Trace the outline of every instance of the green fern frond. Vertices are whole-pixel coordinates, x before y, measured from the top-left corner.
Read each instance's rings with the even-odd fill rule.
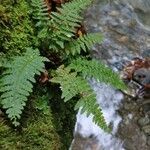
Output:
[[[93,34],[89,34],[81,36],[77,39],[76,40],[74,39],[72,40],[66,45],[65,50],[67,54],[71,54],[70,53],[73,55],[78,54],[76,53],[80,54],[82,49],[83,51],[87,52],[95,43],[97,43],[101,42],[103,38],[101,34],[99,33],[91,33]]]
[[[64,68],[64,66],[62,66],[57,69],[57,75],[49,81],[56,83],[59,83],[62,91],[62,96],[61,98],[66,102],[68,101],[75,96],[79,94],[80,98],[75,107],[75,110],[81,108],[81,113],[86,113],[87,115],[87,116],[91,114],[94,116],[93,119],[94,122],[99,125],[102,129],[107,130],[108,130],[105,120],[103,116],[100,108],[96,101],[96,95],[91,88],[87,81],[83,78],[79,76],[77,76],[77,72],[69,72],[72,71],[68,68]]]
[[[75,60],[69,65],[70,70],[71,69],[73,69],[78,72],[82,73],[84,77],[93,78],[94,78],[100,81],[111,85],[118,89],[124,90],[125,88],[126,90],[126,87],[124,83],[120,78],[118,74],[114,72],[109,68],[107,67],[102,63],[96,60],[88,60],[80,58]]]
[[[47,29],[47,23],[50,18],[49,15],[47,6],[45,2],[43,1],[45,0],[31,0],[31,4],[33,8],[33,12],[34,18],[35,19],[37,20],[36,26],[41,27],[46,27]]]
[[[35,82],[35,81],[34,77],[36,73],[38,75],[41,73],[40,72],[44,71],[44,61],[49,61],[45,58],[40,56],[38,49],[34,50],[32,48],[28,48],[24,56],[19,56],[15,57],[13,61],[8,65],[7,64],[7,69],[4,73],[3,76],[0,81],[0,92],[2,93],[0,99],[1,99],[0,103],[2,104],[4,109],[7,109],[6,114],[7,112],[8,116],[12,121],[15,126],[19,125],[20,124],[16,121],[19,119],[22,112],[23,108],[26,104],[27,98],[32,90],[33,85],[31,84]]]
[[[58,12],[52,12],[51,15],[51,19],[50,24],[52,32],[53,32],[52,37],[53,42],[50,43],[54,44],[49,47],[57,50],[60,46],[60,48],[64,48],[64,41],[70,41],[70,38],[75,35],[73,34],[77,31],[76,30],[75,28],[81,26],[78,24],[82,22],[83,17],[81,17],[81,12],[93,1],[91,0],[73,0],[73,1],[63,4],[61,8],[58,8]]]
[[[49,42],[49,49],[51,49],[57,52],[65,48],[67,42],[70,42],[71,38],[75,35],[76,31],[76,28],[80,26],[81,20],[82,22],[83,17],[81,17],[81,12],[93,1],[91,0],[74,0],[70,2],[64,4],[63,3],[61,8],[57,8],[57,12],[51,12],[51,14],[49,16],[48,9],[48,8],[44,0],[32,0],[32,5],[34,9],[34,15],[36,20],[38,21],[36,25],[37,26],[41,27],[39,32],[38,33],[38,38],[43,40],[44,42],[46,38]],[[83,44],[87,44],[84,46],[88,47],[92,41],[93,42],[94,42],[92,36],[84,36],[78,40],[78,43],[74,41],[73,42],[76,46],[77,47],[80,43],[80,47],[84,48],[83,47]],[[80,51],[79,46],[77,50],[78,51]],[[68,48],[73,45],[70,45],[70,43]],[[74,50],[70,50],[72,51],[73,54],[74,52]],[[82,40],[84,40],[84,43],[83,42],[81,43]],[[89,40],[89,44],[86,43],[88,43]],[[86,48],[82,49],[85,50],[85,49]]]
[[[4,53],[0,53],[0,68],[5,66],[5,65],[7,61],[6,57]]]
[[[38,27],[38,34],[37,36],[38,38],[43,40],[48,37],[49,33],[49,26],[50,16],[48,11],[49,11],[47,6],[44,0],[31,0],[31,4],[33,8],[33,16],[36,21],[36,22],[35,26]]]

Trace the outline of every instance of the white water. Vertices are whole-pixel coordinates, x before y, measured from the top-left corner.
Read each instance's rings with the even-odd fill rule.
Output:
[[[83,137],[87,138],[91,136],[91,135],[95,137],[99,142],[99,146],[98,150],[124,150],[123,145],[122,147],[123,142],[115,137],[115,133],[117,132],[119,124],[121,121],[122,120],[120,116],[118,115],[116,110],[118,110],[120,104],[123,98],[123,94],[115,90],[111,87],[105,84],[94,82],[96,81],[91,81],[91,85],[96,93],[97,95],[97,101],[100,106],[101,106],[103,114],[108,125],[110,125],[111,123],[112,128],[112,132],[113,133],[109,134],[105,132],[96,125],[94,124],[92,120],[92,116],[86,117],[86,115],[84,114],[80,114],[80,111],[78,112],[77,117],[74,134],[76,134],[78,133]]]

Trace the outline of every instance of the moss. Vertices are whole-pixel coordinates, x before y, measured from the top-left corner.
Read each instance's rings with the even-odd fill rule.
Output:
[[[20,121],[21,125],[21,128],[17,129],[13,129],[12,127],[8,126],[9,122],[1,118],[3,117],[0,117],[0,138],[1,136],[0,143],[0,149],[5,150],[67,150],[69,147],[73,138],[73,131],[75,122],[75,118],[74,103],[76,103],[76,100],[72,100],[70,103],[66,103],[61,99],[60,98],[61,94],[60,90],[56,87],[55,86],[56,89],[48,89],[40,86],[37,89],[38,85],[29,99],[27,103],[27,105],[23,114]],[[51,91],[55,91],[57,94],[56,93],[55,96],[50,95],[54,92]],[[51,92],[48,93],[46,92],[50,90]]]
[[[52,122],[52,116],[50,110],[49,113],[45,114],[43,112],[39,111],[38,114],[36,111],[36,116],[33,112],[29,119],[27,119],[26,127],[24,126],[20,132],[16,131],[7,125],[6,126],[6,122],[2,119],[0,121],[0,138],[1,136],[0,143],[0,149],[3,150],[57,150],[61,149],[61,145],[59,137]]]
[[[56,130],[60,137],[60,139],[63,144],[63,149],[67,150],[70,146],[71,143],[73,139],[73,132],[75,124],[75,119],[76,115],[74,114],[76,114],[74,110],[74,102],[70,103],[64,103],[61,99],[61,101],[57,106],[56,108],[56,104],[54,109],[53,107],[53,113],[52,113],[54,117],[53,116],[54,120],[54,123],[56,127]]]
[[[31,10],[28,3],[24,0],[18,0],[12,1],[14,0],[8,0],[2,1],[0,0],[0,31],[1,29],[0,36],[0,49],[6,54],[10,56],[22,53],[25,49],[25,47],[27,47],[31,46],[35,44],[34,30],[32,22],[30,18],[31,12]]]
[[[76,98],[73,99],[66,103],[61,98],[61,91],[59,87],[59,85],[53,84],[47,84],[47,86],[45,86],[37,85],[33,95],[38,95],[38,101],[36,101],[36,108],[40,109],[38,110],[43,110],[43,111],[46,115],[47,111],[46,106],[50,106],[51,110],[52,120],[53,124],[55,127],[56,131],[59,136],[60,140],[62,144],[61,146],[61,150],[68,150],[73,139],[73,132],[75,124],[76,118],[76,113],[78,113],[74,111],[74,106],[76,103],[78,99]],[[48,105],[45,104],[46,100]]]
[[[52,110],[53,120],[54,123],[56,127],[56,130],[60,137],[61,142],[63,143],[62,150],[66,150],[69,149],[71,143],[73,139],[73,132],[75,124],[76,118],[76,113],[78,113],[74,111],[74,107],[77,101],[77,98],[73,99],[66,103],[61,98],[61,92],[59,88],[57,86],[53,87],[51,85],[51,89],[48,90],[51,91],[55,91],[55,92],[52,99],[50,101],[50,105]]]

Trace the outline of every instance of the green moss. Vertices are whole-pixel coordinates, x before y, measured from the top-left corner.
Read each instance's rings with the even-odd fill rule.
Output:
[[[0,36],[0,49],[6,54],[10,56],[14,55],[19,54],[25,50],[25,47],[27,47],[31,46],[35,44],[34,30],[31,19],[30,18],[31,13],[29,5],[25,0],[15,0],[17,1],[10,0],[0,1],[0,31],[1,29]]]
[[[61,149],[61,145],[59,137],[53,125],[52,120],[51,112],[49,110],[49,113],[45,114],[44,113],[39,111],[38,113],[32,113],[29,119],[25,120],[27,121],[26,127],[23,127],[21,131],[20,132],[16,131],[7,125],[6,124],[1,118],[0,123],[0,138],[1,136],[0,143],[0,149],[3,150],[57,150]]]
[[[36,102],[36,108],[43,111],[45,115],[47,112],[46,106],[50,106],[51,110],[52,120],[53,124],[62,144],[61,146],[61,150],[68,150],[73,139],[73,132],[75,124],[76,118],[76,113],[78,113],[74,111],[74,106],[78,99],[76,98],[73,99],[66,103],[61,99],[61,91],[58,85],[54,84],[47,84],[47,86],[45,86],[37,85],[33,95],[38,95],[38,99]],[[47,105],[46,103],[47,101]]]
[[[73,101],[69,103],[64,103],[61,99],[61,101],[57,106],[56,108],[56,104],[54,109],[53,107],[53,113],[52,113],[54,117],[53,116],[54,120],[54,123],[56,127],[56,130],[60,137],[60,139],[63,144],[63,149],[67,150],[70,146],[71,143],[73,139],[73,132],[75,124],[75,120],[76,114],[74,110],[74,103]]]
[[[51,89],[48,90],[51,91],[55,91],[55,92],[52,99],[50,100],[50,104],[52,111],[53,119],[54,125],[55,123],[56,130],[60,137],[61,142],[63,143],[62,150],[66,150],[69,149],[71,143],[73,139],[73,132],[75,124],[76,118],[76,113],[78,113],[74,111],[74,107],[77,101],[77,99],[73,99],[66,103],[61,99],[61,92],[59,88],[57,86],[53,87],[51,85]]]
[[[52,123],[52,119],[50,115],[44,115],[44,114],[37,118],[39,118],[39,119],[28,125],[27,128],[24,128],[23,131],[25,134],[24,133],[23,143],[27,143],[28,147],[26,146],[25,146],[21,148],[27,149],[38,150],[36,149],[47,150],[49,149],[54,150],[58,150],[60,149],[60,145],[59,136],[58,136]]]
[[[12,127],[8,126],[8,121],[4,120],[4,115],[2,118],[0,115],[0,150],[67,150],[69,147],[73,138],[73,132],[75,121],[75,113],[73,108],[76,101],[74,100],[73,100],[69,103],[65,103],[60,99],[61,93],[59,89],[58,91],[58,88],[52,90],[40,86],[39,89],[36,89],[33,94],[32,97],[29,98],[28,103],[22,116],[22,120],[20,121],[21,125],[21,129],[13,129]],[[57,94],[54,96],[51,95],[53,92],[46,93],[49,91],[54,90]],[[41,91],[37,90],[41,89]]]

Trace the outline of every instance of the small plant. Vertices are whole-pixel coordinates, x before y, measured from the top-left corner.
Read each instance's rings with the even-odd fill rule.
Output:
[[[27,95],[28,97],[32,91],[33,85],[31,84],[36,82],[34,78],[35,74],[40,75],[40,72],[42,72],[44,68],[44,61],[48,61],[47,60],[45,57],[41,57],[39,54],[39,51],[36,49],[34,50],[30,48],[28,48],[25,54],[22,56],[15,57],[13,61],[6,65],[7,69],[6,70],[3,74],[3,76],[0,81],[0,92],[2,92],[1,99],[1,103],[3,106],[3,108],[7,109],[6,113],[7,113],[12,122],[15,126],[19,125],[17,119],[20,119],[23,108],[26,104],[27,99]]]
[[[95,60],[89,59],[89,51],[93,44],[98,43],[102,41],[102,36],[100,33],[88,34],[80,34],[79,37],[76,36],[77,28],[79,28],[82,21],[81,13],[93,0],[74,0],[70,2],[63,4],[54,12],[50,13],[47,4],[44,0],[33,0],[31,1],[33,16],[32,20],[34,21],[36,30],[35,34],[37,44],[35,44],[38,48],[27,48],[26,52],[21,56],[12,57],[14,58],[9,64],[5,66],[6,70],[4,72],[0,81],[1,103],[4,109],[6,109],[6,113],[14,125],[17,126],[19,125],[19,120],[29,95],[32,91],[33,87],[33,83],[37,83],[34,77],[44,71],[44,62],[49,61],[50,67],[45,68],[48,70],[51,79],[48,81],[55,85],[54,83],[59,84],[62,91],[62,99],[66,102],[78,96],[79,100],[75,106],[75,110],[81,108],[81,112],[84,112],[88,115],[93,114],[93,121],[106,131],[108,128],[106,124],[100,108],[96,101],[96,96],[88,82],[87,79],[92,78],[110,84],[119,89],[123,89],[126,87],[123,83],[119,78],[119,76],[110,69],[101,63]],[[55,59],[56,55],[58,55],[60,61],[57,63]],[[50,59],[49,56],[53,56],[53,59]],[[41,56],[38,50],[40,50]],[[84,53],[84,56],[81,55]]]

